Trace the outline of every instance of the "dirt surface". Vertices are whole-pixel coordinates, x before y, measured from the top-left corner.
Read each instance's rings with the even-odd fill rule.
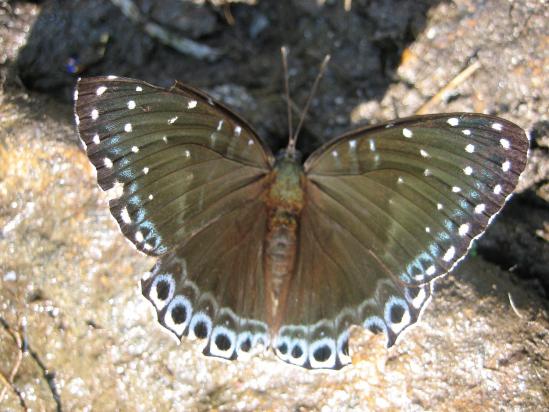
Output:
[[[239,2],[198,5],[176,0],[163,2],[140,1],[0,2],[0,410],[8,410],[266,410],[549,410],[549,325],[546,302],[549,290],[549,62],[548,8],[543,2],[522,0],[512,2],[471,0],[439,1],[318,1],[314,0]],[[287,129],[279,46],[289,45],[292,99],[302,106],[324,54],[333,54],[298,145],[306,154],[334,135],[361,124],[374,123],[417,112],[473,111],[496,114],[519,124],[533,136],[529,162],[515,195],[457,271],[436,283],[433,301],[418,324],[393,349],[385,350],[383,338],[355,330],[351,344],[353,365],[336,373],[303,371],[279,362],[271,354],[230,363],[202,357],[197,342],[176,342],[156,325],[150,305],[142,297],[137,282],[154,261],[137,254],[124,240],[108,212],[106,196],[96,187],[92,169],[77,142],[70,101],[76,77],[103,74],[127,75],[168,87],[175,78],[205,89],[240,112],[275,150],[286,144]],[[168,37],[150,29],[159,26]]]

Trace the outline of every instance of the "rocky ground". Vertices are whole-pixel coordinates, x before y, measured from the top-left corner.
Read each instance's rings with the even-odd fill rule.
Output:
[[[239,2],[217,1],[201,5],[175,0],[163,2],[112,0],[32,2],[0,1],[0,410],[266,410],[549,410],[549,328],[547,298],[549,290],[549,38],[546,30],[549,13],[545,2],[532,0],[378,1],[311,0]],[[137,281],[154,261],[137,254],[124,240],[108,212],[106,196],[96,187],[92,170],[76,138],[70,101],[77,76],[117,73],[168,86],[175,78],[205,89],[231,106],[251,122],[274,150],[285,145],[287,125],[278,47],[289,45],[292,98],[302,106],[324,54],[333,54],[300,140],[301,149],[307,153],[332,136],[360,124],[374,123],[419,112],[473,111],[496,114],[518,123],[533,137],[530,158],[516,194],[459,268],[435,284],[435,295],[418,326],[389,351],[382,340],[356,329],[351,344],[353,365],[339,372],[309,372],[282,364],[271,354],[231,363],[204,358],[193,341],[176,342],[157,327],[150,305],[141,296]]]

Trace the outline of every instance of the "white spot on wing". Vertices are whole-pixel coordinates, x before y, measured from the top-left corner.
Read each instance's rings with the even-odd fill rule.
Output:
[[[429,170],[431,169],[425,169],[424,172],[424,176],[431,176],[432,174],[433,173]]]
[[[437,210],[442,210],[443,209],[443,205],[439,203],[437,203]]]
[[[397,333],[401,331],[405,326],[409,324],[411,319],[410,316],[408,306],[402,299],[391,296],[388,301],[385,307],[385,320],[388,325],[393,332]],[[402,317],[399,322],[393,322],[391,314],[393,306],[398,306],[404,310]]]
[[[465,147],[465,151],[469,153],[473,153],[475,149],[475,146],[473,144],[469,144]]]
[[[137,231],[135,234],[135,238],[136,242],[140,243],[143,242],[144,238],[144,237],[141,231]]]
[[[217,127],[217,131],[220,131],[223,125],[224,121],[225,120],[221,119],[218,124]]]
[[[211,338],[209,346],[209,350],[212,355],[217,356],[223,358],[229,359],[231,355],[235,350],[236,342],[237,338],[235,332],[223,326],[217,325],[212,331]],[[217,339],[220,335],[225,337],[230,343],[228,349],[222,349],[218,347],[216,343]]]
[[[510,143],[508,139],[503,138],[499,140],[502,147],[506,150],[508,150],[510,147]]]
[[[409,129],[408,128],[405,128],[402,130],[402,134],[407,138],[411,138],[413,136],[413,132]]]
[[[427,268],[426,273],[428,276],[432,276],[436,271],[436,267],[433,265],[432,265]]]
[[[189,109],[192,109],[196,107],[197,105],[197,101],[195,100],[190,100],[187,105],[188,110]]]
[[[501,185],[499,184],[498,184],[494,187],[493,192],[493,193],[497,195],[501,193],[502,189]]]
[[[454,246],[451,246],[445,253],[443,257],[443,260],[447,262],[448,262],[453,259],[454,256],[456,251]]]
[[[507,160],[503,162],[502,166],[502,170],[505,172],[509,171],[511,166],[511,164],[509,160]]]
[[[181,337],[189,322],[192,315],[192,305],[188,299],[181,295],[178,295],[173,298],[165,312],[164,318],[164,322],[166,326],[171,330],[176,333],[177,336]],[[185,321],[181,323],[176,323],[174,320],[174,308],[181,307],[185,309],[186,317]]]
[[[336,355],[335,341],[330,338],[323,338],[318,340],[311,343],[309,347],[309,363],[313,369],[318,368],[328,368],[332,367],[335,363]],[[328,346],[330,349],[330,356],[327,360],[323,361],[318,361],[314,358],[314,354],[316,350],[323,346]]]
[[[418,293],[416,297],[412,299],[410,299],[413,306],[417,309],[419,309],[425,301],[426,297],[426,293],[424,289],[425,288],[420,288]]]
[[[149,200],[153,200],[154,198],[153,194],[149,194],[148,198]]]
[[[455,127],[456,126],[459,124],[459,120],[457,118],[453,117],[447,120],[447,123],[451,126]]]
[[[357,144],[356,140],[351,140],[350,139],[349,144],[350,149],[354,149],[353,150],[355,149]]]
[[[170,274],[160,274],[162,275],[157,275],[154,279],[149,292],[149,297],[153,303],[159,311],[163,309],[172,299],[174,294],[175,288],[175,281]],[[169,290],[168,295],[165,299],[161,299],[158,295],[157,286],[161,282],[166,282],[169,286]]]
[[[241,133],[242,129],[241,126],[236,126],[234,130],[234,135],[237,137],[239,137]]]
[[[138,92],[141,92],[143,90],[141,86],[137,86],[135,90]]]
[[[483,203],[482,203],[475,206],[474,211],[476,214],[480,214],[485,211],[486,207],[487,206]]]
[[[190,339],[195,339],[197,338],[194,332],[195,326],[200,323],[204,324],[207,330],[206,335],[207,339],[210,335],[212,324],[210,317],[203,312],[196,312],[191,319],[189,327],[189,335],[188,335]]]
[[[124,131],[130,133],[128,132],[132,132],[133,128],[132,129],[132,124],[130,123],[126,123],[124,126]]]
[[[100,138],[98,134],[95,134],[92,139],[93,143],[98,144],[100,143]]]
[[[461,131],[463,132],[462,133],[467,136],[471,135],[471,131],[469,129],[465,129]]]
[[[99,113],[97,109],[93,109],[91,112],[91,116],[92,120],[97,120],[98,116],[99,118]]]
[[[135,146],[132,146],[131,151],[134,153],[138,153],[139,151],[139,147]]]
[[[496,122],[491,125],[492,129],[496,130],[497,131],[502,131],[502,124]]]
[[[459,227],[458,232],[460,236],[464,236],[468,233],[470,229],[470,225],[468,223],[464,223],[466,224],[463,224]]]
[[[118,78],[118,76],[114,75],[108,75],[107,78],[109,80],[113,80]]]
[[[113,167],[113,162],[110,158],[106,157],[104,159],[104,163],[105,167],[109,168],[109,169]]]
[[[425,231],[426,233],[430,233],[431,231],[430,227],[425,227]]]
[[[175,122],[178,118],[178,116],[175,116],[173,117],[168,120],[168,124],[172,124],[175,123]]]
[[[126,207],[124,207],[121,212],[121,218],[124,223],[129,224],[131,223],[131,219],[129,215],[128,211]]]
[[[146,176],[148,174],[150,169],[148,168],[150,167],[145,167],[143,168],[143,172]]]
[[[371,152],[372,150],[372,152],[376,151],[376,149],[375,140],[373,139],[369,139],[369,148]]]
[[[184,157],[190,158],[191,154],[189,150],[185,150],[184,155],[186,156]]]
[[[430,157],[429,153],[426,151],[422,149],[420,149],[420,153],[422,157]]]
[[[124,190],[124,184],[119,182],[120,181],[115,181],[113,185],[114,186],[107,190],[107,196],[109,201],[112,200],[120,198],[123,194]]]
[[[332,156],[335,158],[339,157],[338,156],[338,152],[335,150],[332,151]]]
[[[456,186],[453,186],[452,188],[452,192],[457,193],[459,193],[461,190],[461,188]]]
[[[96,94],[97,96],[101,96],[107,89],[107,87],[103,86],[101,86],[96,89]]]
[[[470,166],[466,166],[463,170],[463,172],[467,175],[471,175],[473,171],[472,167]]]
[[[127,105],[128,109],[132,110],[133,109],[136,107],[136,104],[134,100],[129,100],[131,101],[128,101]]]

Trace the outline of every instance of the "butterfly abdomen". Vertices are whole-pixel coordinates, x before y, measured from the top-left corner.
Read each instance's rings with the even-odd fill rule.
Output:
[[[267,234],[265,240],[264,270],[267,293],[267,306],[271,325],[276,331],[277,318],[280,319],[281,314],[278,308],[284,308],[289,282],[295,265],[297,246],[297,234],[300,214],[304,204],[303,181],[303,169],[297,161],[284,157],[278,161],[272,173],[272,182],[266,200],[268,212]]]

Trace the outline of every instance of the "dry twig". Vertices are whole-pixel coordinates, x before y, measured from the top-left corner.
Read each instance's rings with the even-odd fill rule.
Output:
[[[523,317],[523,315],[519,312],[514,303],[511,293],[508,293],[508,296],[511,307],[514,312],[518,317],[522,319]]]
[[[481,63],[477,61],[472,64],[462,71],[456,76],[445,86],[440,90],[428,101],[419,108],[416,112],[417,115],[430,113],[433,106],[437,104],[447,96],[451,91],[455,89],[475,72],[481,67]]]
[[[5,319],[0,317],[0,322],[6,331],[13,339],[17,347],[17,355],[13,366],[8,376],[7,376],[0,370],[0,380],[4,386],[4,387],[0,393],[0,403],[2,402],[9,388],[12,390],[18,398],[21,405],[24,410],[29,410],[21,393],[14,384],[14,380],[23,359],[23,348],[21,336],[18,332],[12,329]]]

